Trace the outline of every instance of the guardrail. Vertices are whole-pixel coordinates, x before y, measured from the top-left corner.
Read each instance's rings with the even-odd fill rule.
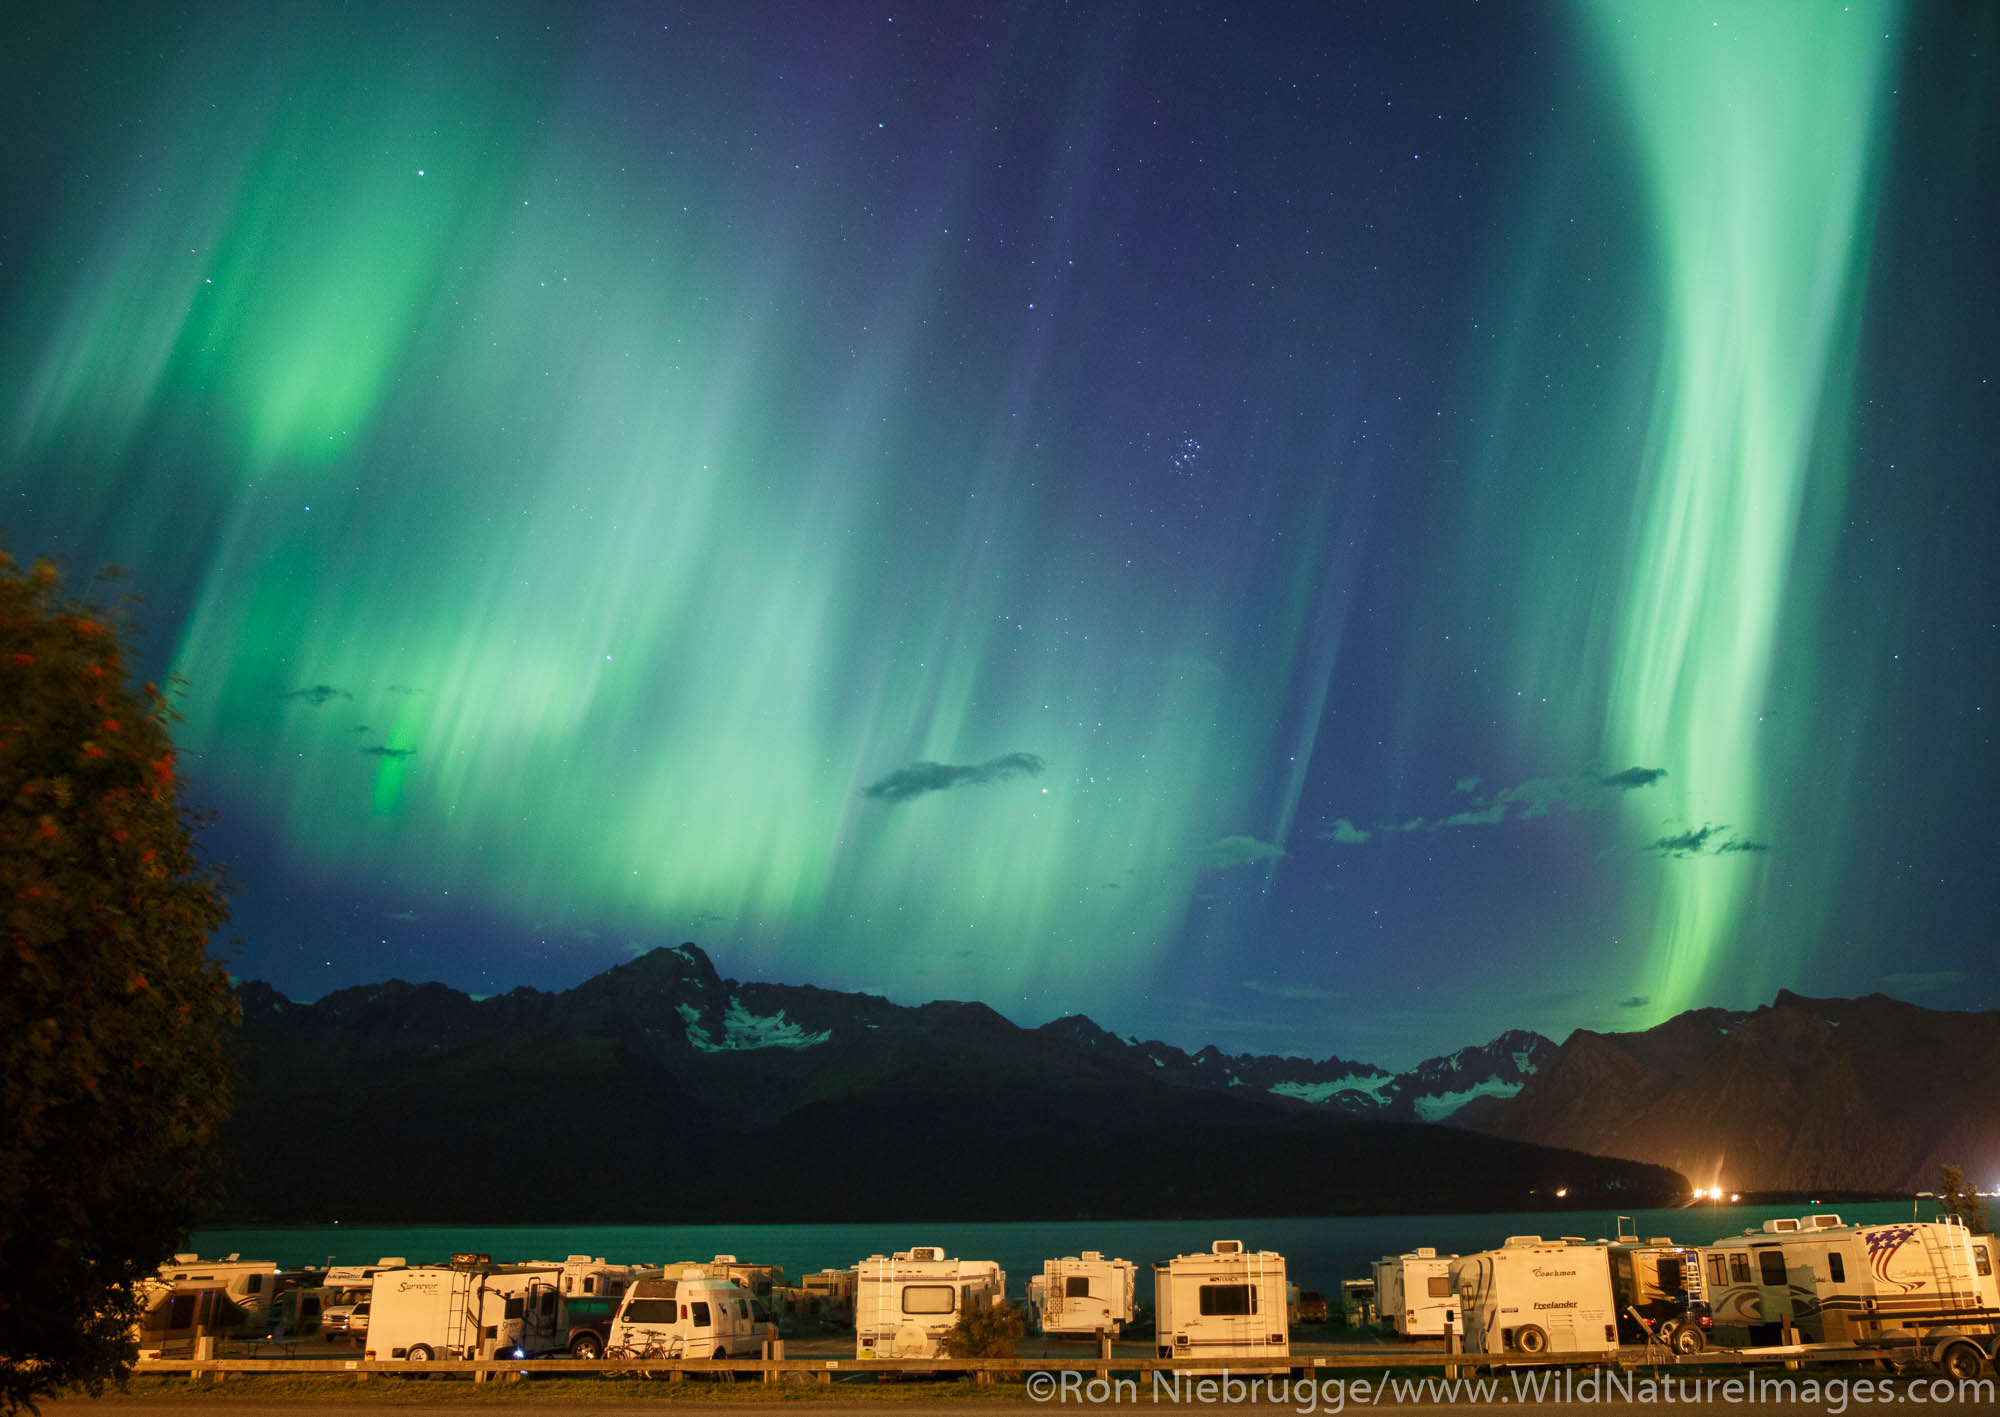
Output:
[[[862,1359],[849,1357],[701,1359],[634,1358],[585,1360],[563,1357],[503,1361],[448,1359],[427,1361],[302,1358],[146,1359],[135,1364],[134,1375],[186,1375],[190,1381],[276,1373],[355,1377],[439,1375],[469,1376],[475,1383],[537,1376],[630,1376],[684,1382],[690,1374],[756,1378],[764,1382],[807,1381],[830,1385],[836,1377],[912,1373],[970,1375],[978,1384],[1041,1371],[1096,1374],[1171,1372],[1255,1374],[1328,1370],[1445,1369],[1452,1376],[1461,1368],[1561,1368],[1582,1366],[1732,1368],[1768,1365],[1798,1366],[1804,1363],[1867,1363],[1888,1360],[1883,1350],[1850,1346],[1800,1345],[1788,1348],[1756,1350],[1707,1350],[1662,1361],[1623,1353],[1609,1357],[1556,1354],[1525,1355],[1376,1349],[1270,1357],[1164,1359],[1138,1356],[1050,1356],[1001,1358]]]

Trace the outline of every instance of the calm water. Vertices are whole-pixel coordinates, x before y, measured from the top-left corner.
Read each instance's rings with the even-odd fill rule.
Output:
[[[414,1263],[441,1262],[454,1252],[480,1252],[500,1261],[561,1258],[576,1252],[618,1263],[672,1263],[732,1253],[745,1262],[783,1265],[789,1278],[918,1245],[939,1245],[953,1258],[997,1259],[1009,1276],[1009,1292],[1018,1296],[1045,1259],[1093,1249],[1137,1262],[1141,1302],[1150,1302],[1152,1262],[1207,1249],[1215,1239],[1241,1239],[1248,1249],[1273,1250],[1285,1256],[1291,1281],[1333,1296],[1344,1278],[1366,1276],[1370,1259],[1427,1245],[1447,1254],[1491,1248],[1514,1234],[1614,1236],[1616,1213],[1605,1210],[1482,1215],[1183,1221],[959,1223],[910,1225],[771,1225],[516,1227],[380,1227],[331,1225],[197,1231],[191,1243],[203,1257],[233,1252],[289,1267],[370,1263],[383,1256],[404,1256]],[[1634,1212],[1637,1233],[1700,1244],[1812,1208],[1796,1204],[1753,1207],[1710,1206]],[[1909,1201],[1826,1206],[1853,1224],[1911,1218]]]

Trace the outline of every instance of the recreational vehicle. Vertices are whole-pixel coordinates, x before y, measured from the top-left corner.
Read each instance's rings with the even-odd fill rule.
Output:
[[[1105,1331],[1114,1334],[1134,1317],[1135,1264],[1125,1259],[1106,1259],[1099,1251],[1085,1251],[1079,1256],[1045,1260],[1042,1273],[1029,1279],[1028,1300],[1044,1334],[1092,1334]]]
[[[1570,1237],[1554,1240],[1525,1235],[1510,1237],[1502,1247],[1456,1258],[1451,1265],[1451,1283],[1462,1304],[1466,1353],[1568,1354],[1589,1357],[1613,1357],[1619,1345],[1608,1244]]]
[[[187,1291],[208,1288],[221,1290],[227,1303],[216,1312],[217,1327],[236,1327],[270,1318],[278,1287],[279,1267],[272,1261],[244,1261],[235,1252],[221,1259],[203,1260],[193,1253],[180,1253],[158,1271],[158,1281],[170,1291]]]
[[[1435,1337],[1444,1334],[1448,1325],[1462,1332],[1464,1321],[1458,1298],[1452,1293],[1450,1277],[1454,1255],[1441,1255],[1432,1247],[1422,1247],[1398,1256],[1385,1256],[1372,1263],[1379,1318],[1402,1337]]]
[[[791,1312],[801,1317],[829,1324],[847,1324],[853,1321],[856,1285],[855,1270],[850,1267],[839,1269],[828,1268],[802,1276],[798,1287],[784,1291],[784,1298]]]
[[[1707,1345],[1706,1312],[1699,1310],[1700,1286],[1699,1252],[1694,1247],[1678,1246],[1668,1237],[1641,1238],[1626,1229],[1628,1217],[1620,1217],[1619,1238],[1609,1246],[1613,1292],[1621,1340],[1638,1343],[1653,1339],[1684,1355],[1701,1352]]]
[[[365,1356],[370,1360],[484,1359],[539,1356],[560,1349],[567,1335],[558,1326],[558,1265],[494,1265],[486,1255],[459,1255],[447,1266],[419,1266],[378,1274],[373,1283]]]
[[[1994,1354],[2000,1299],[1994,1268],[1994,1237],[1975,1234],[1961,1224],[1943,1221],[1847,1226],[1836,1213],[1767,1220],[1761,1230],[1721,1239],[1699,1252],[1717,1342],[1741,1347],[1783,1342],[1787,1326],[1798,1341],[1918,1346],[1955,1376],[1975,1374]]]
[[[1217,1240],[1208,1252],[1183,1255],[1154,1266],[1157,1348],[1159,1357],[1268,1358],[1289,1357],[1285,1258],[1273,1252],[1246,1252],[1240,1240]]]
[[[657,1265],[627,1264],[609,1264],[601,1257],[573,1254],[566,1257],[559,1266],[559,1292],[565,1300],[586,1296],[618,1298],[635,1279],[662,1277],[666,1272],[665,1267]]]
[[[950,1260],[940,1247],[918,1247],[889,1256],[873,1255],[856,1265],[855,1311],[857,1356],[863,1358],[928,1358],[946,1356],[945,1336],[967,1312],[1003,1303],[1006,1277],[995,1261]]]
[[[655,1278],[635,1280],[629,1287],[610,1328],[608,1353],[643,1356],[713,1358],[757,1356],[771,1330],[752,1294],[733,1280],[705,1274],[690,1265],[677,1279]]]

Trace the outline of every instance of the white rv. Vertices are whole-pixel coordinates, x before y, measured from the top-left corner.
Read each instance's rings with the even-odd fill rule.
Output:
[[[166,1292],[189,1292],[204,1289],[221,1290],[227,1302],[217,1311],[216,1324],[229,1327],[270,1317],[278,1288],[279,1267],[272,1261],[243,1261],[236,1252],[220,1259],[202,1260],[194,1253],[180,1253],[158,1270],[158,1280]]]
[[[652,1278],[635,1280],[628,1288],[610,1329],[607,1354],[672,1358],[724,1358],[759,1355],[771,1329],[753,1295],[733,1280],[703,1274],[698,1267],[687,1267],[678,1279]]]
[[[946,1356],[945,1336],[967,1312],[1003,1303],[1006,1277],[995,1261],[950,1260],[940,1247],[918,1247],[889,1256],[873,1255],[856,1265],[855,1315],[858,1358],[930,1358]]]
[[[1787,1318],[1797,1341],[1920,1345],[1956,1376],[1970,1376],[1994,1355],[2000,1300],[1994,1268],[1994,1238],[1946,1221],[1847,1226],[1836,1213],[1766,1221],[1762,1229],[1722,1239],[1699,1251],[1716,1342],[1738,1346],[1780,1343]]]
[[[1240,1240],[1218,1240],[1209,1252],[1184,1255],[1155,1265],[1156,1345],[1161,1358],[1288,1358],[1287,1279],[1284,1257],[1271,1251],[1246,1252]]]
[[[1134,1317],[1135,1264],[1125,1259],[1106,1259],[1099,1251],[1085,1251],[1079,1256],[1045,1260],[1042,1273],[1029,1279],[1028,1299],[1044,1334],[1071,1334],[1116,1333]]]
[[[567,1335],[558,1325],[558,1265],[495,1265],[485,1255],[460,1255],[449,1266],[417,1266],[375,1275],[365,1353],[369,1360],[487,1359],[538,1356],[561,1349]]]
[[[1379,1317],[1402,1337],[1435,1337],[1443,1334],[1448,1324],[1462,1333],[1465,1323],[1458,1297],[1452,1292],[1450,1274],[1455,1255],[1441,1255],[1432,1247],[1422,1247],[1398,1256],[1385,1256],[1372,1263]]]
[[[1454,1259],[1450,1277],[1464,1309],[1464,1351],[1474,1353],[1567,1354],[1588,1357],[1614,1357],[1619,1343],[1607,1242],[1568,1237],[1546,1241],[1537,1235],[1511,1236],[1502,1247]]]

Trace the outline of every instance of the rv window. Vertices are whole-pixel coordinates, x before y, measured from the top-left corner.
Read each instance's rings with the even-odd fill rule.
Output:
[[[1717,1287],[1724,1285],[1726,1281],[1724,1257],[1720,1255],[1709,1255],[1708,1260],[1708,1278],[1711,1285]]]
[[[179,1330],[191,1327],[193,1321],[195,1304],[197,1296],[193,1294],[180,1294],[172,1297],[168,1306],[167,1326],[169,1330]]]
[[[1758,1252],[1760,1276],[1760,1283],[1765,1286],[1778,1286],[1786,1283],[1786,1267],[1783,1253],[1776,1249],[1763,1249]]]
[[[1828,1255],[1828,1265],[1830,1277],[1834,1282],[1845,1282],[1843,1254],[1837,1250],[1829,1250]]]
[[[746,1320],[749,1316],[749,1309],[747,1301],[739,1298],[736,1302],[737,1316]]]
[[[552,1316],[556,1310],[557,1296],[554,1288],[544,1288],[538,1290],[538,1306],[541,1313],[544,1317]]]
[[[1067,1276],[1065,1280],[1064,1297],[1069,1298],[1085,1298],[1090,1297],[1090,1280],[1088,1276]]]
[[[654,1299],[634,1298],[625,1307],[622,1317],[626,1323],[642,1325],[672,1325],[677,1319],[677,1305],[673,1299]]]
[[[581,1291],[585,1295],[592,1294],[595,1290],[595,1278],[592,1276],[585,1276],[582,1282]]]
[[[1427,1278],[1427,1296],[1434,1298],[1448,1298],[1450,1293],[1448,1277],[1443,1275],[1434,1275]]]
[[[706,1327],[711,1325],[710,1305],[703,1301],[696,1301],[691,1304],[692,1317],[694,1325],[698,1327]]]
[[[956,1290],[952,1285],[906,1285],[902,1291],[902,1312],[906,1314],[943,1314],[952,1312],[955,1306]]]
[[[261,1292],[264,1275],[259,1274],[251,1274],[247,1279],[246,1292],[253,1295]]]
[[[1230,1316],[1251,1315],[1257,1312],[1257,1297],[1255,1287],[1246,1284],[1226,1285],[1202,1285],[1199,1292],[1199,1313],[1204,1316]]]
[[[1749,1283],[1749,1266],[1747,1256],[1739,1251],[1729,1255],[1730,1267],[1730,1283]]]
[[[514,1320],[521,1319],[525,1312],[525,1301],[523,1297],[516,1295],[507,1298],[504,1305],[503,1317],[508,1320]]]
[[[1658,1260],[1658,1285],[1661,1290],[1668,1293],[1680,1293],[1684,1287],[1684,1274],[1682,1261],[1677,1256]]]
[[[1993,1270],[1987,1247],[1983,1245],[1974,1245],[1974,1251],[1977,1273],[1981,1276],[1988,1276],[1992,1274]]]

